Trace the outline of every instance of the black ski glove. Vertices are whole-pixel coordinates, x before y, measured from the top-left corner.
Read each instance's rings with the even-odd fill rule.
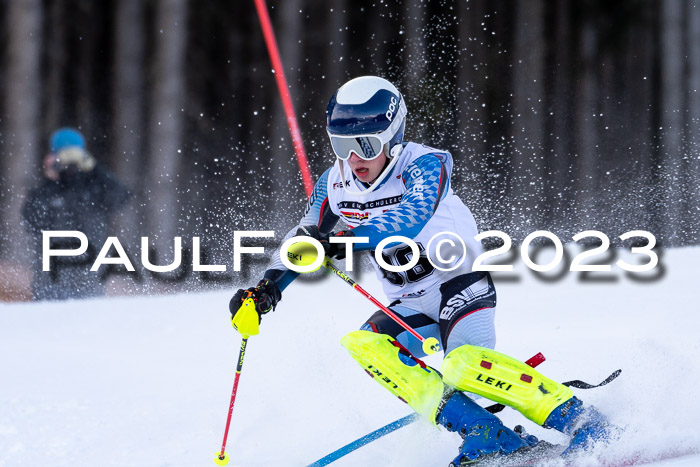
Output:
[[[277,285],[272,281],[268,279],[263,279],[258,282],[257,287],[252,287],[245,290],[239,289],[230,300],[229,307],[230,312],[233,318],[241,306],[244,300],[249,297],[253,298],[258,315],[261,320],[263,314],[275,309],[276,305],[281,299],[282,295]]]
[[[326,256],[341,260],[345,258],[346,254],[346,249],[344,244],[340,243],[330,243],[328,235],[322,234],[316,225],[307,225],[305,226],[300,226],[296,233],[296,236],[309,236],[314,238],[320,242],[324,249]],[[351,230],[341,230],[332,236],[354,236]]]

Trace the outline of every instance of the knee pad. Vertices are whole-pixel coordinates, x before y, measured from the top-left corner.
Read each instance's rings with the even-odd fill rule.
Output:
[[[460,390],[475,393],[518,410],[525,416],[539,425],[543,425],[554,409],[571,398],[574,394],[571,389],[544,376],[526,364],[506,355],[487,348],[468,345],[463,345],[451,351],[445,358],[441,367],[444,383]]]
[[[341,343],[372,378],[393,394],[413,408],[416,412],[428,418],[432,423],[436,423],[437,410],[444,392],[444,385],[438,372],[410,354],[405,348],[394,339],[387,335],[362,330],[358,330],[348,334],[341,339]]]

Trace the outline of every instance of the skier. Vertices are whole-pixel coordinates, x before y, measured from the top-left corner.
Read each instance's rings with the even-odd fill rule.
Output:
[[[433,423],[459,433],[464,440],[452,465],[462,465],[483,459],[529,449],[538,442],[533,436],[518,435],[461,391],[471,392],[512,407],[537,424],[572,435],[565,453],[575,452],[609,436],[605,417],[573,396],[572,390],[544,376],[520,361],[495,351],[495,327],[496,292],[489,273],[472,271],[473,260],[484,251],[474,237],[478,232],[472,213],[453,192],[450,182],[453,160],[449,152],[403,140],[407,110],[401,93],[387,80],[370,75],[353,79],[339,88],[327,107],[327,130],[336,159],[334,166],[324,172],[316,184],[299,225],[290,230],[285,239],[297,235],[310,235],[321,242],[328,257],[342,259],[346,254],[345,245],[327,241],[339,219],[345,224],[336,236],[368,237],[370,242],[354,244],[354,250],[373,250],[385,238],[398,235],[412,239],[422,251],[417,265],[405,272],[391,272],[373,264],[390,303],[390,309],[425,337],[433,336],[441,341],[445,356],[439,372],[418,359],[424,356],[420,341],[379,310],[359,330],[348,333],[340,342],[367,372],[382,375],[374,379]],[[281,292],[299,275],[274,257],[257,286],[235,292],[229,306],[235,328],[237,313],[246,297],[253,297],[259,316],[273,310],[281,299]],[[466,251],[452,257],[454,265],[438,268],[428,258],[436,258],[437,242],[428,243],[434,235],[444,231],[457,233],[466,243]],[[384,261],[397,266],[408,264],[412,254],[408,245],[395,245],[383,250]]]

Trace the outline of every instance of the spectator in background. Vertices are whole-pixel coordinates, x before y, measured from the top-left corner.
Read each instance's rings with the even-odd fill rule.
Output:
[[[32,287],[33,300],[57,300],[98,296],[104,294],[104,287],[98,273],[89,270],[106,238],[110,216],[124,206],[131,196],[130,192],[104,167],[87,151],[84,136],[73,128],[61,128],[52,134],[50,140],[50,152],[43,160],[43,179],[40,185],[30,190],[22,212],[26,228],[32,236],[37,249]],[[84,233],[90,242],[86,253],[77,257],[52,258],[51,271],[42,271],[41,254],[42,230],[76,230]],[[76,243],[52,244],[52,248],[76,248],[80,245]]]

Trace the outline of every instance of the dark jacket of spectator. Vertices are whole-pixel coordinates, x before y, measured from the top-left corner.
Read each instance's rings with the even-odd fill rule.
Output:
[[[54,146],[52,138],[52,152],[44,163],[44,179],[41,184],[30,191],[23,209],[23,216],[27,230],[32,235],[38,252],[31,294],[35,300],[56,300],[97,296],[104,294],[104,286],[98,272],[91,272],[90,268],[107,237],[107,228],[112,215],[127,203],[131,195],[128,189],[123,185],[104,167],[98,164],[80,146],[81,140],[68,141],[75,144],[66,149],[58,144]],[[50,271],[42,271],[41,257],[42,233],[46,230],[76,230],[85,234],[89,242],[88,251],[81,256],[52,258]],[[79,240],[53,239],[52,248],[79,248]]]

